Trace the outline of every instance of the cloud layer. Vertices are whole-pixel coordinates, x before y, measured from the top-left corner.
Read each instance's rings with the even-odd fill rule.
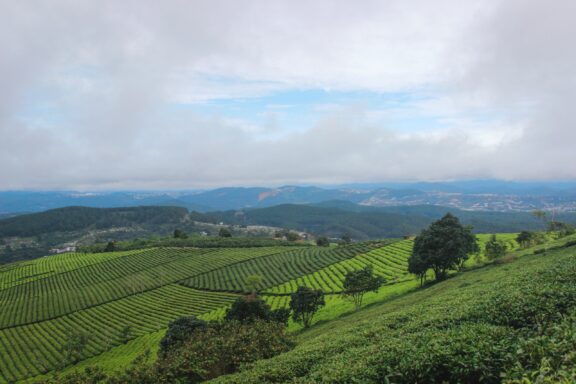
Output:
[[[576,138],[576,118],[571,108],[576,96],[576,52],[570,47],[576,28],[571,19],[576,7],[572,1],[386,1],[316,1],[311,4],[295,1],[167,1],[163,2],[115,1],[88,2],[66,0],[2,2],[0,11],[0,189],[108,189],[213,187],[227,185],[273,185],[289,183],[329,183],[395,180],[434,180],[484,178],[529,179],[576,179],[572,144]],[[277,104],[279,93],[302,99],[299,106]],[[306,92],[317,89],[328,95],[325,99],[306,101]],[[261,108],[247,113],[246,100],[257,100]]]

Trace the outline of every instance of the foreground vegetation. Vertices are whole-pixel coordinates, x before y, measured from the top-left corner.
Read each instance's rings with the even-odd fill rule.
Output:
[[[443,282],[316,327],[301,333],[298,337],[299,344],[294,350],[271,359],[248,366],[239,374],[220,377],[215,383],[297,383],[326,382],[399,383],[474,382],[497,383],[503,381],[512,383],[551,382],[574,383],[576,377],[576,248],[573,246],[519,258],[508,257],[499,263],[458,275]]]

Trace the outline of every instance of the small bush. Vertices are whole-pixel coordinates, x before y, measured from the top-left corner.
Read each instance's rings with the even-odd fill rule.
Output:
[[[514,262],[517,258],[517,256],[513,254],[510,254],[495,260],[494,259],[494,264],[500,265]]]

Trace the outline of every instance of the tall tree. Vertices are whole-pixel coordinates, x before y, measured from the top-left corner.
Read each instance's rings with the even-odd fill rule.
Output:
[[[62,350],[64,358],[64,364],[76,363],[80,360],[83,352],[88,343],[90,337],[88,334],[72,329],[68,329],[66,333],[66,339],[64,345],[62,346]]]
[[[427,264],[420,256],[412,255],[408,261],[408,272],[414,274],[419,278],[420,282],[420,286],[423,286],[423,284],[426,279],[427,272],[429,268]]]
[[[296,292],[291,294],[290,308],[293,314],[293,320],[297,322],[301,322],[305,328],[309,327],[316,312],[325,305],[324,294],[323,290],[317,290],[304,286],[299,286]]]
[[[326,236],[321,236],[317,238],[316,241],[317,246],[327,247],[331,244]]]
[[[386,281],[383,277],[374,275],[372,266],[366,266],[364,269],[349,271],[346,275],[343,284],[344,289],[342,293],[345,297],[351,298],[355,306],[355,310],[357,310],[361,307],[364,295],[368,292],[377,292],[381,285]]]
[[[534,241],[535,235],[533,232],[527,231],[522,231],[517,235],[516,240],[520,245],[523,248],[529,247]]]
[[[507,248],[506,244],[500,240],[499,241],[494,233],[485,245],[485,255],[490,261],[503,256],[506,254]]]
[[[221,227],[219,231],[219,237],[227,238],[232,237],[232,233],[231,232],[228,228],[224,227]]]
[[[432,269],[434,272],[436,280],[442,280],[446,278],[449,270],[455,269],[468,259],[470,253],[474,253],[479,251],[476,237],[472,232],[471,227],[466,227],[461,224],[458,218],[449,213],[441,219],[433,223],[426,229],[422,231],[420,235],[416,237],[414,244],[413,252],[410,259],[419,258],[423,264],[421,268]],[[409,263],[415,264],[416,260],[409,261]]]
[[[261,275],[255,274],[246,277],[244,286],[253,294],[256,294],[261,286],[263,282],[264,279]]]

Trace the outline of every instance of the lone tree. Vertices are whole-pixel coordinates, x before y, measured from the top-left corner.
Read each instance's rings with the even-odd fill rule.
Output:
[[[75,363],[79,361],[85,348],[87,345],[90,337],[88,334],[78,331],[72,329],[68,329],[66,335],[66,339],[64,344],[61,350],[63,354],[65,364]]]
[[[318,246],[327,247],[331,244],[326,236],[321,236],[316,239],[316,245]]]
[[[188,236],[183,231],[179,229],[175,229],[173,235],[174,238],[179,239],[186,239]]]
[[[547,220],[547,214],[545,211],[541,210],[534,210],[532,213],[533,216],[537,219],[541,220],[546,226]]]
[[[132,336],[133,332],[132,326],[130,325],[126,325],[121,329],[120,334],[120,339],[123,344],[129,343],[128,342]]]
[[[494,233],[490,238],[490,239],[485,245],[485,255],[490,261],[503,256],[506,254],[507,248],[506,244],[500,240],[499,241]]]
[[[479,251],[476,237],[472,232],[471,228],[462,226],[458,218],[449,213],[441,219],[433,223],[426,229],[422,231],[420,235],[416,237],[412,254],[409,260],[409,265],[415,265],[421,262],[422,264],[418,270],[422,273],[422,269],[433,269],[436,280],[442,280],[446,278],[449,270],[461,266],[464,261],[468,259],[468,255]]]
[[[290,231],[285,235],[288,241],[292,242],[296,241],[301,240],[301,236],[298,233]]]
[[[516,240],[520,245],[523,248],[529,247],[533,243],[535,238],[535,234],[533,232],[527,231],[522,231],[517,235]]]
[[[315,290],[305,286],[299,286],[296,292],[291,294],[290,308],[293,314],[293,320],[297,322],[301,322],[305,328],[309,327],[316,312],[325,305],[324,294],[323,290]]]
[[[364,295],[368,292],[377,292],[381,286],[385,281],[384,277],[374,275],[372,266],[366,266],[364,269],[349,271],[346,275],[343,284],[344,289],[342,293],[345,297],[351,298],[354,303],[356,311],[361,307]]]
[[[341,238],[341,242],[344,244],[351,244],[352,242],[352,237],[348,234],[343,234]]]
[[[245,282],[245,286],[252,294],[256,294],[261,286],[263,282],[264,278],[260,275],[256,274],[252,275],[250,275],[246,277]]]
[[[219,231],[219,237],[226,238],[228,238],[232,237],[232,233],[231,232],[228,228],[222,227]]]
[[[408,261],[408,272],[414,274],[419,278],[421,288],[423,285],[424,281],[426,281],[427,272],[429,267],[425,261],[421,257],[416,255],[412,255]]]
[[[230,321],[238,321],[242,323],[252,323],[258,320],[271,321],[282,323],[286,325],[288,321],[290,313],[288,309],[282,308],[272,310],[269,304],[259,298],[254,294],[239,297],[226,312],[225,316],[225,320]]]
[[[117,249],[116,248],[115,242],[111,241],[109,241],[104,249],[104,252],[113,252]]]

